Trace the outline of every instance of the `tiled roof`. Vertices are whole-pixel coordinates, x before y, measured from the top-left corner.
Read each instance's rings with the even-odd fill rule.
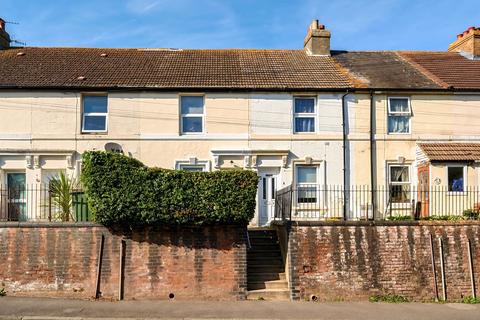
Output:
[[[332,51],[332,57],[324,56],[310,56],[303,50],[266,50],[244,49],[201,50],[141,49],[61,48],[25,47],[0,50],[0,88],[57,88],[102,89],[125,88],[187,90],[192,89],[285,90],[318,90],[354,88],[436,90],[454,88],[462,90],[480,90],[480,60],[470,60],[457,53],[443,52],[347,51]]]
[[[471,161],[480,160],[480,143],[420,143],[419,146],[431,162],[432,161]]]
[[[179,89],[184,88],[261,89],[311,89],[346,88],[351,86],[347,76],[342,73],[333,58],[325,56],[309,56],[302,50],[242,50],[236,49],[214,50],[121,49],[53,48],[27,47],[0,50],[0,87],[49,88],[57,87],[72,88],[154,88],[166,89],[173,88]]]
[[[354,79],[355,87],[365,88],[390,89],[441,89],[443,87],[425,75],[395,52],[389,51],[378,51],[374,52],[362,51],[355,51],[351,52],[343,51],[333,51],[332,56]]]
[[[438,81],[449,87],[466,90],[471,89],[477,90],[480,89],[480,60],[472,60],[465,57],[458,53],[450,52],[419,52],[412,51],[408,52],[400,52],[401,56],[412,62],[411,63],[433,79]]]

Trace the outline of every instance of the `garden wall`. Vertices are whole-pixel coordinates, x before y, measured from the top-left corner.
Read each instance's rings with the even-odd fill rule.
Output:
[[[246,288],[246,226],[185,227],[173,228],[151,228],[135,231],[110,230],[95,224],[49,224],[27,223],[0,223],[0,288],[4,287],[8,295],[53,296],[88,298],[95,297],[98,259],[102,233],[105,237],[101,271],[100,289],[102,298],[117,298],[119,290],[120,251],[121,239],[125,239],[124,295],[126,299],[136,298],[167,299],[171,293],[177,299],[212,299],[233,300],[245,298]]]
[[[439,238],[443,239],[447,300],[453,300],[472,295],[469,272],[467,238],[471,241],[477,292],[480,287],[480,224],[476,222],[385,222],[381,223],[357,222],[327,222],[321,223],[293,222],[289,229],[287,242],[289,251],[288,270],[291,289],[293,299],[311,299],[314,295],[320,300],[360,300],[376,294],[394,294],[403,296],[413,300],[434,300],[434,280],[431,259],[430,235],[434,235],[434,250],[437,281],[440,298],[442,297],[442,288]]]

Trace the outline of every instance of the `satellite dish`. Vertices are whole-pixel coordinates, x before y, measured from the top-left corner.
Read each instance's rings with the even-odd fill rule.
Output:
[[[121,145],[117,143],[111,142],[109,142],[105,144],[105,151],[119,153],[123,154],[123,150]]]

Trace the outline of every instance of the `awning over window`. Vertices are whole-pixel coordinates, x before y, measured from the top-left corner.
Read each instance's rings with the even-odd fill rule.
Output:
[[[426,158],[430,161],[471,161],[480,160],[480,143],[420,143],[418,145],[421,150]]]

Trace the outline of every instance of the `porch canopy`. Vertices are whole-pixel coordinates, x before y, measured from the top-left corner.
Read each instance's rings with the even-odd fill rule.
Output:
[[[429,161],[473,161],[480,160],[480,143],[453,143],[444,142],[440,143],[420,143],[418,144],[422,152],[424,157]]]

